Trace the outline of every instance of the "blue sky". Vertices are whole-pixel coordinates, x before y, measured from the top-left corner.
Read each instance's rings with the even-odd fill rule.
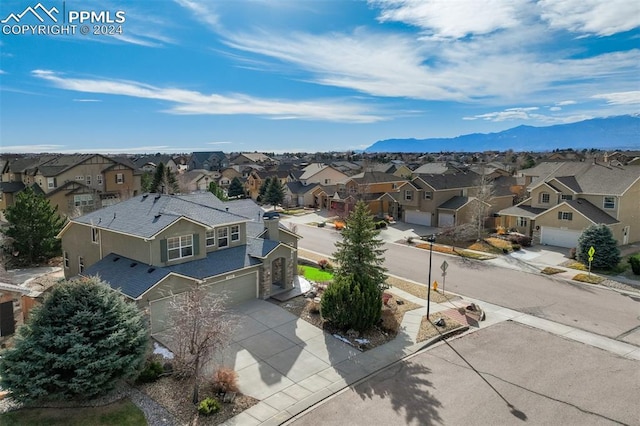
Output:
[[[380,139],[444,137],[498,131],[521,125],[546,126],[620,114],[638,114],[640,110],[640,2],[628,0],[393,0],[351,1],[342,0],[132,1],[1,1],[0,76],[0,152],[187,152],[199,150],[291,152],[363,149]],[[124,11],[124,22],[106,30],[122,30],[122,34],[92,35],[96,22],[74,20],[76,34],[50,35],[24,33],[19,25],[42,24],[29,12],[16,19],[29,6],[36,9],[46,25],[71,25],[71,12],[108,12],[111,21]],[[82,24],[88,24],[89,34],[80,34]],[[45,16],[42,11],[50,11],[56,22]],[[458,150],[474,147],[443,147]]]

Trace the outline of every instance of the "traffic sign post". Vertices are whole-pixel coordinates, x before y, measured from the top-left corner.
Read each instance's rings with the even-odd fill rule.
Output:
[[[445,259],[441,265],[442,275],[442,293],[444,296],[445,292],[445,285],[446,271],[448,267],[448,264]]]
[[[588,276],[590,277],[591,270],[591,266],[593,259],[594,253],[595,255],[595,250],[593,246],[591,246],[588,251],[588,255],[589,255],[588,259],[589,263],[589,271]]]

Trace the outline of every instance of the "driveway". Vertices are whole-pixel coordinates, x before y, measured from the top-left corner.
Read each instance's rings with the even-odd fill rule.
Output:
[[[310,425],[395,424],[419,425],[430,424],[472,425],[489,424],[565,424],[578,425],[637,424],[640,414],[637,397],[640,393],[639,361],[626,359],[598,349],[513,322],[504,322],[451,341],[454,350],[443,344],[396,364],[368,379],[347,389],[289,423],[298,426]]]

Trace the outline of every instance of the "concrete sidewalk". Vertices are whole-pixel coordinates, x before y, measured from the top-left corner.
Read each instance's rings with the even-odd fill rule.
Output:
[[[422,319],[426,314],[427,301],[392,287],[389,292],[423,307],[406,313],[396,339],[363,353],[277,306],[265,301],[253,301],[241,307],[247,318],[226,357],[234,357],[235,367],[239,374],[241,391],[262,400],[258,404],[226,422],[225,425],[279,425],[343,389],[413,354],[426,349],[440,338],[418,343],[416,341]],[[640,348],[636,346],[471,298],[464,297],[455,302],[431,303],[429,312],[447,311],[474,302],[483,308],[487,319],[470,328],[463,335],[506,321],[513,321],[569,339],[602,349],[633,360],[640,360]]]

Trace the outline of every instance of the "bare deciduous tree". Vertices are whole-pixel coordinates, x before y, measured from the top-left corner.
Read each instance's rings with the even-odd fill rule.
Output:
[[[202,373],[216,351],[223,349],[230,343],[232,335],[238,323],[238,318],[227,309],[225,298],[207,291],[199,285],[189,291],[175,295],[170,303],[170,307],[168,312],[169,326],[162,334],[175,356],[174,372],[178,375],[193,380],[194,384],[193,393],[193,403],[197,404],[199,400],[199,387],[202,380]]]
[[[490,207],[490,203],[494,195],[494,186],[493,179],[486,174],[483,168],[483,171],[478,180],[477,191],[475,195],[475,201],[472,206],[472,223],[476,233],[477,240],[481,239],[485,229],[485,222],[487,218]]]

